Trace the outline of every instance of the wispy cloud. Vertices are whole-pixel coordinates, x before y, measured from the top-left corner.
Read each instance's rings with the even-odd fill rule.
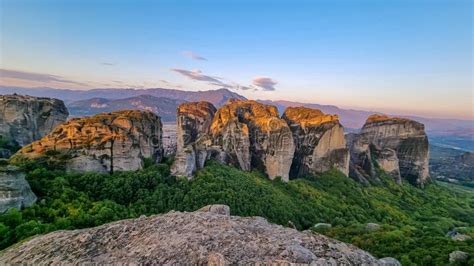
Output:
[[[107,62],[101,62],[101,65],[108,66],[113,66],[117,65],[117,63]]]
[[[275,85],[278,83],[272,79],[268,77],[257,77],[253,79],[252,83],[253,85],[261,88],[266,91],[275,91]]]
[[[30,72],[13,70],[4,69],[0,69],[0,78],[8,78],[26,81],[30,81],[48,83],[54,82],[59,83],[70,84],[82,86],[88,86],[88,84],[76,81],[70,80],[60,76],[48,74]]]
[[[198,70],[193,70],[191,71],[183,69],[170,69],[173,71],[185,76],[186,77],[193,80],[209,82],[210,84],[219,85],[227,85],[221,81],[218,77],[211,76],[203,74],[202,71]]]
[[[191,59],[196,60],[207,61],[207,59],[191,51],[184,51],[182,52],[183,56],[184,56]]]
[[[205,75],[202,71],[198,70],[188,70],[175,68],[171,70],[184,76],[192,80],[203,82],[205,82],[210,85],[217,86],[224,88],[236,90],[240,90],[247,91],[247,90],[258,91],[260,87],[262,90],[269,91],[275,91],[274,85],[278,83],[267,77],[258,77],[254,79],[252,85],[246,86],[240,84],[218,76]]]

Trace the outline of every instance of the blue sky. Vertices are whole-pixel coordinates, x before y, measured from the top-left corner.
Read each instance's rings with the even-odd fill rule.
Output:
[[[98,87],[162,87],[192,90],[203,90],[227,87],[250,98],[291,100],[397,113],[474,119],[473,100],[473,1],[448,0],[416,1],[348,1],[133,1],[1,0],[0,85],[43,86],[84,89]]]

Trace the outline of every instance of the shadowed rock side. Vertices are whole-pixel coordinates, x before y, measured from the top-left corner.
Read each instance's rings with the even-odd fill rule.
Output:
[[[7,211],[8,209],[13,208],[22,209],[22,208],[31,206],[37,199],[35,195],[32,191],[28,183],[25,178],[25,175],[19,171],[19,169],[13,166],[0,166],[0,214]]]
[[[210,102],[191,102],[180,105],[177,110],[177,129],[176,133],[177,141],[177,149],[175,159],[171,169],[173,175],[192,177],[192,176],[196,170],[202,168],[207,157],[207,151],[206,146],[209,146],[208,136],[210,132],[210,128],[216,109]]]
[[[326,115],[319,110],[302,107],[288,107],[285,111],[282,118],[286,120],[292,132],[296,147],[295,153],[291,167],[290,176],[295,178],[304,176],[310,173],[321,173],[335,167],[348,176],[349,168],[349,155],[344,136],[344,130],[338,119],[338,115]]]
[[[215,206],[207,206],[197,212],[175,212],[143,218],[119,221],[92,228],[70,231],[58,231],[34,238],[19,245],[6,250],[0,254],[0,264],[57,264],[85,264],[180,264],[184,265],[275,264],[287,265],[291,263],[300,263],[320,265],[378,265],[384,262],[355,247],[308,231],[300,232],[294,229],[268,223],[264,218],[229,216],[229,209],[226,205]]]
[[[71,119],[55,128],[52,132],[40,140],[24,147],[11,158],[12,163],[26,159],[33,159],[47,156],[52,153],[61,153],[68,159],[65,161],[67,170],[80,171],[112,172],[116,170],[136,170],[142,168],[145,158],[150,158],[154,161],[159,162],[163,155],[162,136],[162,125],[159,117],[150,112],[133,110],[134,111],[121,111],[100,114],[90,117]]]
[[[223,106],[217,111],[211,126],[211,132],[214,144],[221,147],[225,155],[225,161],[239,167],[243,170],[257,169],[263,171],[272,179],[278,176],[287,181],[289,178],[289,172],[295,148],[291,131],[285,121],[279,117],[278,111],[276,107],[259,103],[254,101],[230,100],[227,104]]]
[[[359,134],[348,134],[347,139],[348,144],[351,153],[350,176],[359,181],[364,183],[379,182],[375,170],[375,163],[390,175],[400,184],[402,177],[414,185],[423,186],[429,179],[429,170],[428,163],[429,153],[428,138],[424,130],[423,124],[408,119],[396,118],[392,118],[381,115],[372,115],[367,120],[364,126]]]
[[[58,125],[64,122],[69,114],[64,104],[61,100],[19,95],[0,95],[0,135],[14,141],[21,146],[28,144],[46,135]]]

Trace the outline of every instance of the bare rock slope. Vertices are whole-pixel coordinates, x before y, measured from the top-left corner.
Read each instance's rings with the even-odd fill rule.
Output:
[[[35,159],[58,153],[63,154],[65,158],[66,169],[76,171],[86,171],[109,172],[117,170],[136,170],[142,167],[146,158],[159,162],[163,156],[162,133],[162,125],[159,117],[148,111],[131,110],[100,114],[90,117],[71,119],[55,128],[52,132],[40,140],[24,147],[11,158],[12,163],[26,159]]]
[[[291,168],[290,176],[295,177],[301,177],[311,173],[321,173],[329,170],[333,167],[335,167],[348,176],[349,166],[349,155],[344,136],[344,129],[340,123],[337,115],[327,115],[316,109],[312,109],[304,107],[288,107],[284,113],[282,118],[286,120],[292,131],[296,146],[295,154]]]
[[[350,175],[357,180],[366,183],[377,179],[374,162],[382,169],[394,178],[395,181],[401,182],[402,177],[414,185],[423,186],[429,179],[429,168],[428,164],[429,154],[429,149],[428,138],[424,130],[423,124],[404,118],[392,118],[382,115],[372,115],[367,120],[359,134],[353,134],[348,136],[348,142],[351,152]]]
[[[171,170],[174,175],[192,177],[192,176],[196,170],[202,168],[207,157],[206,143],[208,135],[210,134],[210,128],[216,109],[211,103],[202,101],[203,102],[195,102],[185,103],[179,106],[177,112],[177,128],[176,132],[177,144],[176,156]]]
[[[216,206],[208,206],[196,212],[170,212],[166,214],[137,219],[119,221],[93,228],[70,231],[60,231],[37,237],[9,249],[0,254],[0,264],[25,264],[54,264],[58,263],[67,264],[85,263],[104,264],[167,264],[194,265],[263,264],[279,263],[284,266],[293,263],[311,263],[341,265],[375,265],[383,263],[366,252],[355,247],[308,231],[300,232],[296,230],[268,223],[264,218],[229,216],[229,208],[223,204]]]
[[[69,114],[62,100],[55,99],[20,95],[0,95],[0,135],[10,140],[14,141],[21,146],[28,144],[39,139],[47,134],[58,125],[65,121]]]
[[[244,170],[258,169],[266,173],[272,179],[279,176],[284,180],[289,180],[289,172],[295,149],[294,143],[291,131],[286,121],[280,118],[277,108],[274,106],[262,104],[254,101],[230,100],[227,104],[221,107],[216,113],[211,128],[211,133],[215,144],[221,146],[227,156],[227,160]]]
[[[25,178],[25,175],[19,171],[19,169],[13,166],[0,166],[0,214],[12,208],[22,209],[22,208],[31,206],[35,202],[37,198],[31,189],[28,183]]]

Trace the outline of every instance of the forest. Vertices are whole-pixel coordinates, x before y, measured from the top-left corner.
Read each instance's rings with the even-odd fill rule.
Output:
[[[310,176],[285,183],[278,179],[271,181],[259,172],[245,172],[210,160],[191,182],[185,178],[176,178],[170,174],[171,159],[160,164],[146,163],[145,169],[134,172],[116,172],[112,174],[86,173],[66,173],[60,165],[36,161],[25,161],[21,167],[26,173],[28,182],[39,199],[34,205],[23,210],[12,209],[0,216],[0,250],[38,234],[42,234],[56,230],[86,228],[118,220],[165,213],[171,210],[184,211],[193,211],[208,204],[228,204],[232,215],[247,216],[262,216],[272,222],[286,226],[293,224],[300,230],[311,230],[355,245],[378,257],[394,257],[404,265],[445,265],[449,263],[449,253],[458,250],[471,254],[467,265],[474,265],[474,191],[470,188],[439,184],[434,182],[422,189],[407,184],[397,185],[381,172],[384,182],[380,185],[363,186],[334,169],[318,176]],[[471,236],[468,241],[455,241],[445,235],[454,228],[459,232]],[[367,223],[375,223],[380,226],[375,229],[367,229]],[[328,223],[331,227],[314,227],[319,223]]]

